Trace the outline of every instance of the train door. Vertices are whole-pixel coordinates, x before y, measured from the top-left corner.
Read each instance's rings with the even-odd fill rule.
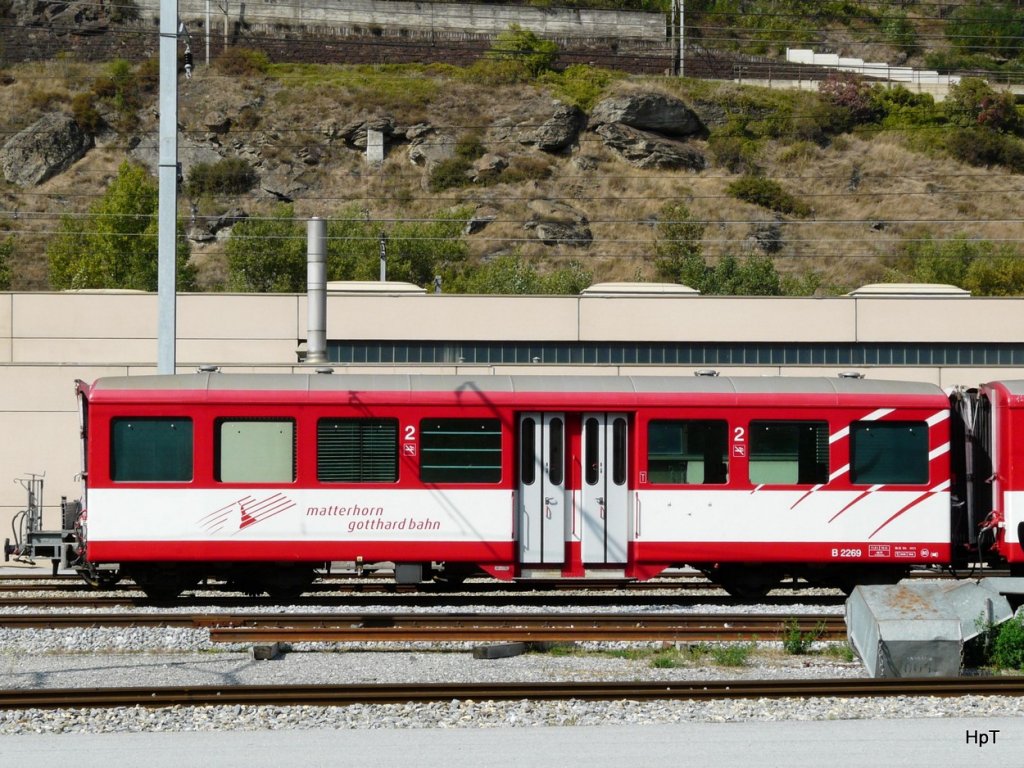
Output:
[[[628,488],[627,484],[628,430],[627,415],[618,413],[587,413],[582,416],[582,434],[583,472],[581,495],[581,551],[583,564],[623,564],[627,558]]]
[[[520,562],[526,564],[562,564],[565,558],[566,516],[572,509],[566,502],[565,479],[565,448],[566,420],[562,413],[526,413],[519,416],[519,498],[518,529]]]

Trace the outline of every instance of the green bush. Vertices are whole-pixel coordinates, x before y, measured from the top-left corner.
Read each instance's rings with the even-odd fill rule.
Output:
[[[950,87],[947,97],[943,103],[943,110],[953,124],[963,127],[971,127],[978,126],[1011,133],[1020,131],[1022,126],[1021,118],[1016,109],[1013,94],[1008,92],[997,92],[982,79],[973,77],[965,77],[958,83]]]
[[[0,242],[0,290],[6,291],[11,289],[11,265],[10,263],[14,248],[14,242],[13,237],[10,237]]]
[[[737,667],[746,665],[755,648],[754,643],[729,643],[716,646],[711,651],[711,656],[715,663],[721,666]]]
[[[810,207],[805,203],[797,199],[785,190],[776,182],[760,176],[747,175],[729,184],[726,189],[727,193],[737,199],[760,206],[779,213],[803,217],[810,215]]]
[[[267,72],[270,66],[269,58],[261,52],[241,47],[228,47],[213,62],[214,68],[222,74],[234,76],[249,76],[263,74]]]
[[[788,653],[795,655],[806,655],[811,649],[812,644],[821,638],[825,631],[825,626],[822,621],[810,632],[800,631],[798,619],[792,617],[785,623],[782,641],[784,650]]]
[[[1019,670],[1024,669],[1024,620],[1019,616],[1015,616],[998,627],[995,632],[995,637],[992,641],[990,663],[997,668]]]
[[[256,184],[258,177],[254,169],[245,161],[239,158],[226,158],[214,163],[198,163],[189,170],[185,188],[185,193],[194,198],[206,194],[241,194],[247,192]]]
[[[982,128],[954,129],[946,138],[944,145],[948,153],[957,160],[978,167],[1002,166],[1016,173],[1024,173],[1024,143],[1016,137]]]
[[[95,105],[95,96],[91,93],[85,92],[74,95],[71,104],[71,110],[72,116],[78,126],[88,134],[95,135],[102,126],[103,121]]]
[[[546,72],[541,77],[541,82],[552,87],[556,94],[562,101],[588,111],[596,104],[610,84],[626,76],[622,73],[583,64],[574,64],[567,67],[561,72]]]
[[[140,11],[138,6],[134,0],[117,0],[117,2],[107,5],[110,21],[117,23],[122,23],[130,21],[137,21],[140,17]]]
[[[516,24],[511,24],[507,30],[496,37],[485,57],[496,60],[513,60],[522,63],[534,77],[553,69],[558,56],[558,47],[555,42],[542,39],[532,31],[523,28]]]
[[[1024,52],[1024,19],[1016,3],[1003,0],[982,0],[960,5],[954,9],[946,24],[945,34],[954,49],[959,53],[978,54],[1009,59],[1017,58]]]
[[[709,138],[708,145],[717,163],[731,172],[736,173],[756,173],[760,170],[756,160],[759,146],[755,140],[742,136],[716,133]]]
[[[428,184],[430,190],[436,192],[468,186],[471,182],[469,174],[472,167],[472,162],[466,158],[456,155],[457,156],[436,163],[429,173]]]

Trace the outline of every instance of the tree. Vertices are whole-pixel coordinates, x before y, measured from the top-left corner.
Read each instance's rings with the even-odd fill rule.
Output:
[[[1013,93],[1007,92],[996,92],[984,79],[973,77],[963,77],[960,82],[950,86],[948,95],[943,104],[943,108],[950,121],[957,126],[968,128],[978,126],[1009,133],[1015,133],[1021,131],[1021,119],[1016,109]]]
[[[382,234],[386,237],[387,279],[427,286],[432,284],[434,276],[465,260],[467,246],[461,234],[469,215],[468,209],[455,209],[428,220],[397,222],[389,227],[380,222],[370,221],[355,207],[349,207],[327,222],[327,275],[330,280],[377,280],[380,272],[380,239]],[[244,221],[235,226],[227,245],[229,286],[233,290],[253,292],[301,292],[306,290],[306,231],[304,221],[294,219],[293,207],[281,206],[269,217]]]
[[[910,240],[901,247],[902,252],[889,272],[888,279],[894,281],[949,284],[963,288],[978,296],[1007,296],[1024,294],[1024,259],[1018,249],[1009,244],[997,245],[991,241],[971,239],[962,234],[946,240],[936,241],[929,235],[922,238]]]
[[[947,21],[945,34],[952,46],[961,53],[975,53],[1011,59],[1021,55],[1024,36],[1024,22],[1017,2],[1007,2],[1003,0],[981,0],[976,2],[962,4],[955,8]]]
[[[478,267],[467,270],[453,280],[452,291],[459,293],[516,295],[569,295],[578,294],[592,283],[592,274],[583,267],[582,263],[574,259],[565,266],[543,275],[539,274],[536,268],[519,254],[504,254]]]
[[[771,258],[765,255],[752,254],[741,261],[731,254],[726,254],[708,273],[706,284],[700,288],[703,293],[725,295],[782,295],[782,282]]]
[[[655,270],[660,279],[682,284],[698,289],[706,280],[707,267],[702,250],[702,242],[705,226],[702,222],[695,221],[687,206],[682,202],[666,203],[660,211],[655,250]]]
[[[228,286],[230,290],[261,293],[305,291],[306,271],[306,233],[302,223],[296,220],[292,206],[282,204],[268,217],[247,219],[235,225],[226,246],[229,273]]]
[[[119,167],[118,174],[102,198],[89,208],[87,215],[66,215],[62,217],[58,233],[47,249],[51,285],[55,290],[112,288],[156,291],[158,286],[158,187],[145,168],[126,161]],[[176,241],[177,289],[194,290],[196,286],[196,270],[189,262],[190,248],[179,225]]]
[[[0,290],[10,290],[11,284],[11,274],[10,261],[13,254],[14,244],[14,239],[10,237],[0,243]]]
[[[544,40],[533,32],[525,29],[516,24],[511,24],[507,30],[499,34],[487,54],[488,58],[498,60],[512,60],[520,63],[535,77],[546,71],[553,69],[558,56],[558,46],[555,42]]]

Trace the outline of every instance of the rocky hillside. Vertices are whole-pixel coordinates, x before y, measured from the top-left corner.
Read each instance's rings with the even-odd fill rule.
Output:
[[[502,254],[518,254],[542,273],[572,264],[597,280],[664,280],[655,267],[656,249],[666,238],[665,211],[681,204],[703,228],[700,245],[711,263],[723,255],[770,257],[781,274],[803,278],[807,290],[840,290],[883,278],[896,257],[922,242],[980,241],[1017,248],[1022,238],[1018,200],[1019,172],[1008,146],[1021,143],[1009,117],[999,132],[1009,143],[999,153],[979,156],[949,149],[953,118],[930,99],[899,90],[880,102],[863,84],[838,84],[825,100],[815,92],[792,92],[719,82],[623,75],[585,67],[527,76],[492,62],[464,69],[447,66],[365,67],[294,65],[198,67],[193,78],[179,80],[179,154],[185,178],[178,213],[187,230],[202,289],[223,289],[229,281],[225,244],[239,221],[272,215],[288,204],[297,218],[359,215],[386,228],[396,222],[425,220],[455,209],[468,212],[464,235],[471,262],[484,263]],[[121,67],[64,60],[9,66],[0,74],[0,228],[12,236],[13,290],[49,288],[46,248],[65,215],[81,215],[84,223],[126,158],[157,171],[157,105],[152,66]],[[195,169],[225,162],[250,180],[244,190],[225,195],[189,182]],[[366,153],[367,131],[383,138],[383,162],[371,162]]]

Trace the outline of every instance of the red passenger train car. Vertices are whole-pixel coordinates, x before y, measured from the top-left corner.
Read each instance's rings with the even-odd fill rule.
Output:
[[[107,378],[78,385],[83,421],[85,489],[75,531],[76,566],[92,581],[115,572],[133,578],[149,595],[166,599],[206,578],[223,579],[242,591],[297,595],[331,562],[394,563],[398,580],[452,579],[485,572],[499,579],[649,578],[672,566],[693,565],[735,594],[761,594],[788,575],[849,588],[855,583],[897,579],[912,565],[948,565],[966,556],[970,538],[951,499],[951,410],[947,396],[935,385],[845,378],[602,376],[481,376],[313,374],[201,374]]]
[[[968,548],[995,565],[1007,565],[1013,575],[1024,575],[1024,404],[1024,380],[988,382],[977,389],[954,393],[953,403],[960,416],[953,423],[963,427],[963,447],[954,452],[953,476],[955,497],[962,506],[961,523]],[[957,446],[961,444],[960,438],[954,438]]]

